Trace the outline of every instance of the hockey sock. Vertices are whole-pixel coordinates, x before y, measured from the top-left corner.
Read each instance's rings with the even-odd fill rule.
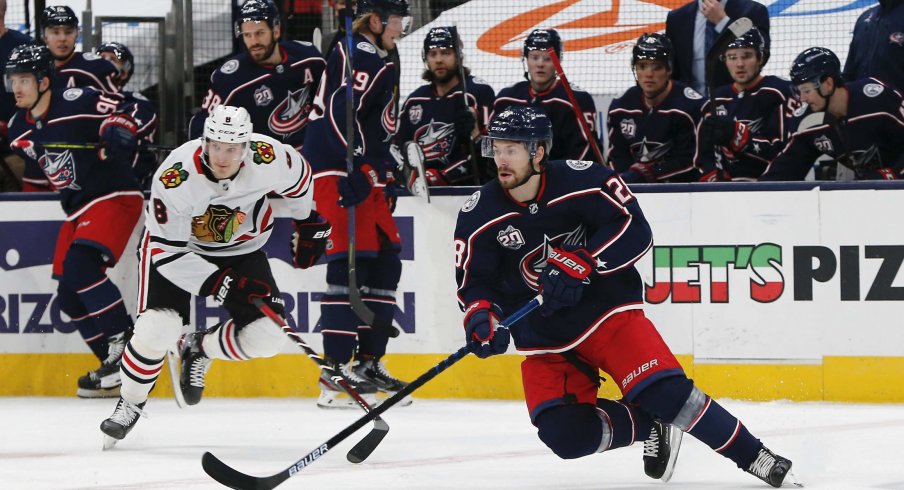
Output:
[[[127,401],[138,404],[147,400],[149,392],[153,389],[163,364],[163,353],[156,352],[143,344],[141,340],[133,338],[126,346],[123,356],[120,369],[122,385],[120,389],[121,396]]]
[[[369,289],[364,292],[362,298],[366,306],[372,310],[376,317],[387,318],[392,318],[396,307],[395,295],[395,291]],[[376,332],[369,326],[364,325],[359,327],[358,332],[358,346],[359,352],[375,357],[382,357],[385,353],[389,337],[382,333]]]
[[[396,310],[396,293],[401,275],[402,266],[398,251],[391,249],[381,249],[375,257],[362,260],[362,274],[364,287],[362,297],[366,306],[372,310],[377,318],[387,319],[391,322]],[[383,332],[374,332],[368,325],[359,329],[359,352],[376,357],[382,357],[385,353],[389,337]],[[381,235],[382,244],[388,242],[385,236]]]
[[[238,338],[238,330],[233,320],[231,319],[216,325],[204,332],[201,341],[201,350],[204,355],[212,359],[239,360],[247,360],[252,357],[246,354],[239,343]]]
[[[597,407],[607,415],[612,429],[612,440],[609,449],[628,446],[639,440],[646,440],[650,435],[652,420],[648,414],[629,405],[618,401],[600,398],[597,402]]]
[[[321,300],[321,330],[325,356],[341,364],[349,363],[358,341],[358,327],[362,322],[351,308],[346,287],[329,285],[328,290]]]
[[[93,353],[101,362],[105,360],[108,354],[108,342],[102,331],[88,314],[75,292],[59,282],[58,287],[58,296],[60,309],[69,316],[73,325],[77,330]]]
[[[95,248],[83,245],[73,245],[67,253],[63,266],[63,275],[61,282],[67,287],[75,291],[89,316],[102,331],[107,338],[125,331],[132,323],[124,304],[120,291],[116,286],[104,273],[104,265],[99,251]]]

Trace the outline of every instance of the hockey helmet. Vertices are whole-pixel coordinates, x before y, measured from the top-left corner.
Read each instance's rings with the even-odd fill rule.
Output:
[[[134,72],[134,58],[128,47],[121,43],[117,42],[104,42],[95,49],[95,53],[99,55],[101,53],[112,53],[122,64],[122,70],[125,76],[120,82],[122,86],[126,85]]]
[[[632,52],[632,58],[631,65],[633,69],[640,60],[652,60],[665,62],[670,72],[673,68],[673,61],[674,57],[672,44],[669,38],[663,34],[659,33],[645,33],[638,38]]]
[[[75,13],[70,7],[63,5],[47,6],[41,13],[39,21],[39,25],[42,31],[48,27],[59,26],[70,26],[76,28],[79,26],[79,20]]]
[[[541,143],[544,147],[547,156],[552,148],[552,128],[550,120],[543,112],[528,106],[518,106],[510,107],[495,115],[488,126],[488,134],[482,141],[482,155],[491,159],[494,155],[493,146],[493,140],[506,140],[523,142],[526,146],[531,159],[536,156],[537,148]]]
[[[535,29],[529,34],[525,40],[522,54],[524,58],[528,57],[529,52],[537,50],[546,52],[551,46],[560,60],[563,52],[563,44],[559,33],[554,29]]]
[[[42,79],[46,77],[50,80],[55,68],[55,61],[50,51],[45,45],[29,44],[24,44],[14,48],[6,62],[4,71],[6,82],[7,91],[11,92],[10,82],[8,76],[14,74],[20,74],[29,73],[34,74],[39,84]]]
[[[407,0],[358,0],[355,12],[355,17],[359,17],[365,14],[373,12],[378,14],[384,20],[391,15],[396,15],[404,17],[410,17],[410,11],[409,4]]]
[[[456,43],[459,49],[462,45],[458,38],[457,33],[454,27],[443,26],[431,28],[424,39],[422,54],[422,59],[426,61],[429,50],[437,48],[456,49]]]
[[[272,0],[247,0],[240,8],[235,21],[234,30],[236,37],[241,37],[241,28],[243,23],[251,21],[258,22],[266,22],[271,30],[275,30],[275,26],[280,25],[280,15],[276,5]]]
[[[817,86],[828,78],[832,76],[836,85],[843,83],[843,79],[841,73],[841,66],[838,57],[829,49],[822,47],[812,47],[803,51],[797,56],[792,64],[790,71],[790,75],[792,87],[796,89],[800,85],[809,82],[816,84]]]
[[[242,143],[246,144],[250,141],[253,128],[249,113],[245,108],[232,106],[218,105],[213,108],[204,123],[204,136],[206,140],[217,141],[227,143]]]
[[[737,38],[727,45],[725,51],[733,49],[750,48],[754,50],[758,58],[762,60],[763,66],[768,61],[769,55],[769,49],[766,45],[764,37],[758,28],[752,27],[748,32]],[[724,62],[725,57],[724,52],[721,58]]]

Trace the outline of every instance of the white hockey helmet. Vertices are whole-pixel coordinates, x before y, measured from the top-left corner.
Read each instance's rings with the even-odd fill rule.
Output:
[[[246,109],[240,107],[221,105],[217,105],[211,111],[204,123],[204,136],[205,140],[217,141],[227,143],[241,143],[246,144],[250,142],[253,127],[251,122],[250,115]]]

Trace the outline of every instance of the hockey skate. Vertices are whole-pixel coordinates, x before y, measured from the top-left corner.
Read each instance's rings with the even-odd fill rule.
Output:
[[[121,385],[120,370],[121,360],[127,339],[125,332],[110,337],[108,341],[108,355],[98,368],[80,377],[77,383],[78,387],[77,396],[81,398],[103,398],[118,397]]]
[[[745,471],[755,476],[774,487],[780,488],[785,478],[790,472],[792,461],[775,454],[764,446],[759,451],[756,458]]]
[[[683,435],[682,431],[670,425],[654,419],[649,438],[644,443],[644,451],[643,455],[644,469],[647,476],[667,482],[671,479],[680,448]]]
[[[381,358],[363,358],[353,364],[353,371],[359,377],[375,385],[379,391],[391,396],[405,388],[409,384],[392,376],[387,370]],[[407,396],[397,404],[400,406],[407,406],[411,404],[412,400],[410,396]]]
[[[110,449],[120,440],[124,439],[137,422],[138,418],[144,414],[142,410],[146,402],[135,404],[129,402],[120,397],[115,409],[112,415],[101,423],[100,428],[104,435],[104,440],[103,449],[106,450]]]
[[[377,402],[376,394],[378,390],[376,385],[360,377],[355,373],[351,362],[344,364],[338,364],[326,358],[326,365],[330,368],[321,368],[321,373],[319,381],[320,389],[320,394],[316,405],[321,408],[357,408],[357,403],[341,386],[332,379],[333,374],[341,376],[371,407],[376,406]]]
[[[180,339],[178,345],[181,361],[179,385],[182,397],[186,405],[195,405],[201,401],[205,384],[205,377],[213,360],[204,355],[201,344],[204,335],[203,331],[184,334]]]

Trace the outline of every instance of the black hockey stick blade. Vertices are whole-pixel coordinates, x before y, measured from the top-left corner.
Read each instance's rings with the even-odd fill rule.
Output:
[[[202,467],[209,476],[227,487],[244,490],[268,490],[274,488],[317,460],[342,441],[441,373],[466,356],[470,352],[467,346],[464,346],[424,373],[401,390],[368,413],[363,416],[284,470],[273,475],[264,477],[255,477],[238,471],[224,463],[209,452],[205,452],[202,458]],[[496,328],[508,328],[542,304],[542,297],[537,296],[500,323]]]
[[[383,439],[388,434],[389,428],[388,424],[381,418],[377,417],[374,421],[374,426],[368,434],[362,439],[347,453],[346,457],[349,462],[357,464],[361,463],[373,452]]]

